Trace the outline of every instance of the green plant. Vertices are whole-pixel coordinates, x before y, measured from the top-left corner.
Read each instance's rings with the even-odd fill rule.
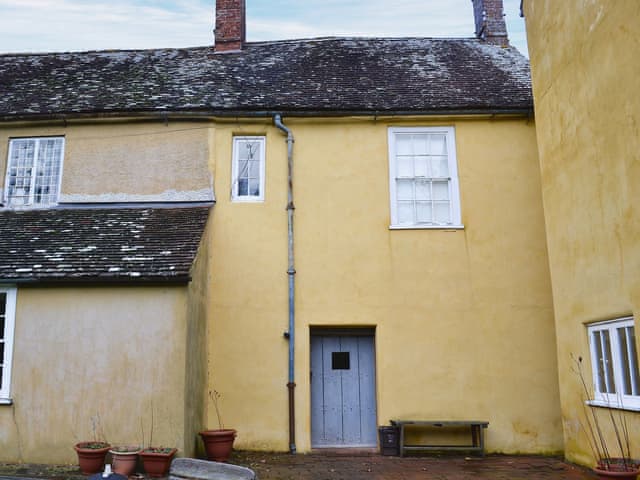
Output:
[[[597,462],[597,468],[601,470],[631,472],[640,467],[637,461],[631,458],[631,447],[629,431],[625,415],[622,410],[616,410],[610,407],[603,411],[591,403],[593,399],[582,369],[582,356],[576,357],[571,354],[574,365],[573,370],[578,376],[581,382],[583,397],[583,406],[584,420],[580,424],[587,437],[589,446]],[[604,414],[604,421],[609,424],[614,433],[615,440],[611,443],[603,430],[603,422],[600,413]],[[616,450],[618,453],[612,455]]]

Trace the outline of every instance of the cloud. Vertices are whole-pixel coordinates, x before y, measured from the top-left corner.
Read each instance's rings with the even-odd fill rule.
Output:
[[[29,52],[178,47],[213,44],[214,4],[212,0],[0,0],[0,52]],[[329,0],[247,0],[247,33],[249,41],[255,41],[326,36],[440,36],[467,37],[473,36],[474,27],[471,0]],[[520,0],[505,0],[508,20],[516,20],[515,27],[510,27],[511,38],[524,43],[524,26],[516,11]]]

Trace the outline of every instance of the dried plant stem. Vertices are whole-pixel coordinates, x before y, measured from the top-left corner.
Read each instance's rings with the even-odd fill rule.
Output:
[[[631,453],[629,433],[626,417],[621,410],[616,414],[611,406],[608,406],[608,417],[615,436],[615,441],[620,451],[621,456],[619,461],[615,461],[610,453],[606,437],[602,430],[597,412],[597,407],[588,401],[592,398],[582,370],[582,357],[575,358],[571,353],[571,357],[575,364],[573,370],[578,376],[581,382],[583,391],[583,408],[586,424],[580,422],[581,426],[586,433],[589,446],[596,458],[598,466],[606,470],[611,470],[614,463],[623,467],[625,471],[629,471],[636,467],[635,462],[630,458]]]

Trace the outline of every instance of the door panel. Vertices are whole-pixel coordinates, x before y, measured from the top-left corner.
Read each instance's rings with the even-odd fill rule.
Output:
[[[311,335],[311,411],[312,447],[369,446],[376,446],[375,362],[374,341],[373,336],[349,336]]]

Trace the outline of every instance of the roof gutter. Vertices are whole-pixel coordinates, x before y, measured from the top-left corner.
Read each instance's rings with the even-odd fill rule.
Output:
[[[192,120],[209,120],[215,118],[272,118],[278,115],[303,118],[314,117],[339,117],[352,116],[375,117],[418,116],[512,116],[532,117],[534,113],[533,107],[519,107],[521,108],[489,109],[475,109],[417,110],[285,110],[277,112],[269,110],[230,110],[184,111],[180,110],[172,111],[143,111],[87,112],[56,114],[20,114],[0,115],[0,122],[41,121],[53,121],[65,124],[69,121],[78,120],[111,119],[157,119],[163,121]]]
[[[32,278],[27,277],[17,278],[4,278],[0,279],[0,284],[6,284],[19,285],[24,287],[33,286],[82,286],[91,287],[107,285],[110,286],[158,286],[177,285],[187,286],[192,280],[191,275],[185,275],[177,277],[156,278],[108,278],[86,277],[42,278]]]
[[[282,118],[280,114],[276,114],[273,118],[274,125],[284,133],[286,134],[287,150],[288,181],[287,192],[288,244],[288,267],[287,271],[288,279],[288,294],[289,320],[288,331],[284,334],[289,343],[289,357],[288,380],[287,386],[288,390],[289,418],[289,449],[292,454],[296,453],[295,434],[295,321],[295,285],[294,242],[293,216],[295,208],[293,200],[293,148],[294,138],[291,130],[282,123]]]

